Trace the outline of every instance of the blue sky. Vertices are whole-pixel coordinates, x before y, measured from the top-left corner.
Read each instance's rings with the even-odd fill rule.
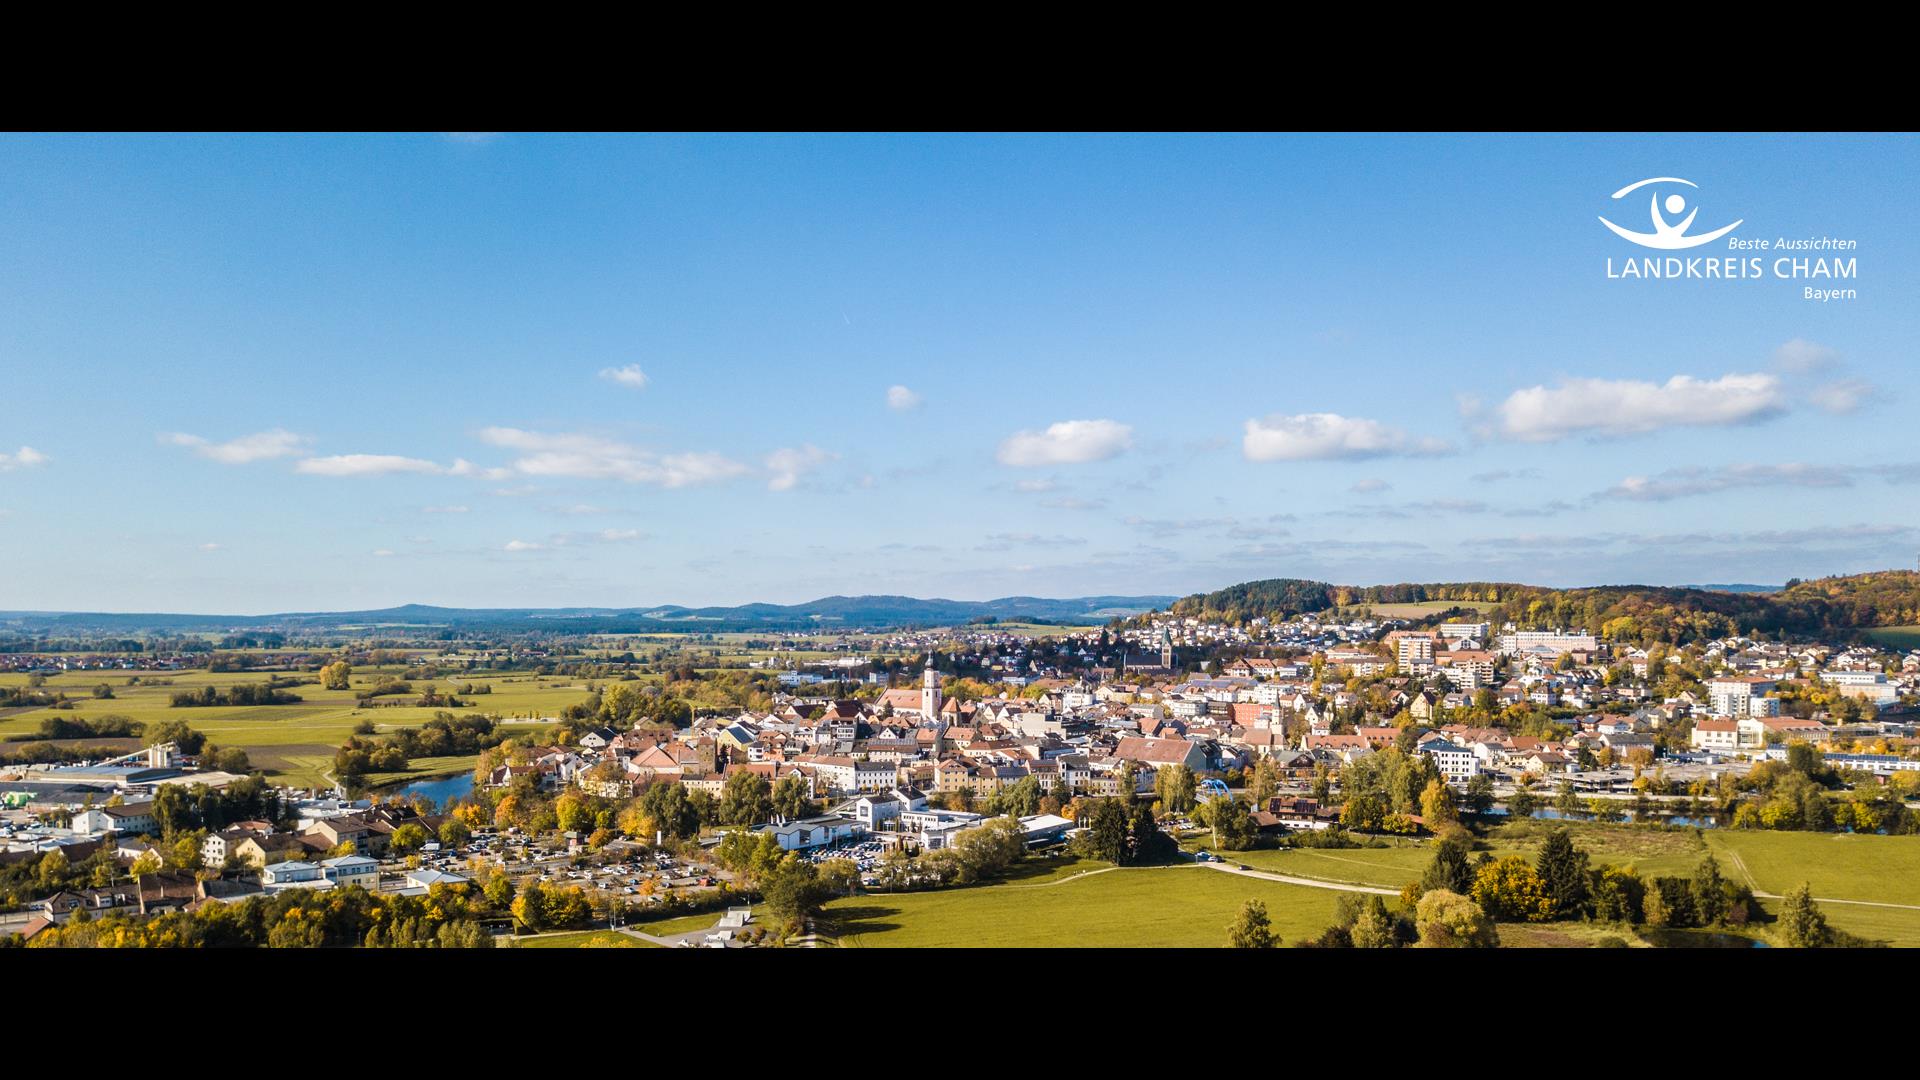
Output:
[[[1547,583],[1757,581],[1912,564],[1920,548],[1920,453],[1909,431],[1916,311],[1915,142],[1867,137],[599,137],[595,136],[0,137],[0,557],[8,568],[0,608],[260,612],[423,604],[536,606],[796,601],[838,592],[960,597],[1193,591],[1271,575],[1363,582],[1492,579]],[[1595,219],[1645,226],[1645,205],[1607,197],[1633,180],[1690,178],[1700,233],[1741,218],[1736,238],[1852,238],[1857,266],[1858,280],[1609,280],[1606,265],[1645,255]],[[1846,301],[1803,300],[1805,284],[1856,288]]]

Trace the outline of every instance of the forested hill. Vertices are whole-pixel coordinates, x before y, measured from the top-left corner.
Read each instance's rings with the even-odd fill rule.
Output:
[[[1758,592],[1632,585],[1563,589],[1495,582],[1345,586],[1300,579],[1273,579],[1251,582],[1175,601],[1171,613],[1241,623],[1256,617],[1280,618],[1332,609],[1395,603],[1470,601],[1489,620],[1539,627],[1583,627],[1615,640],[1676,643],[1735,633],[1763,632],[1769,635],[1809,635],[1920,623],[1920,572],[1888,571],[1792,582],[1777,592]]]
[[[0,611],[0,635],[107,633],[312,632],[331,633],[436,630],[447,632],[619,633],[756,631],[943,626],[972,622],[1028,620],[1070,624],[1096,624],[1165,606],[1172,596],[1095,596],[1061,599],[1020,596],[981,601],[881,596],[831,596],[796,605],[759,604],[693,608],[675,605],[634,608],[481,609],[411,605],[375,610],[336,612],[302,612],[266,615],[148,614]]]

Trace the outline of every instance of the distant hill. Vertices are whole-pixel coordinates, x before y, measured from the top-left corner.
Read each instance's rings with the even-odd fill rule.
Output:
[[[1729,634],[1760,632],[1772,635],[1844,634],[1879,627],[1920,624],[1920,572],[1886,571],[1788,583],[1778,590],[1762,586],[1669,587],[1632,585],[1561,589],[1491,582],[1344,586],[1302,579],[1268,579],[1183,598],[1171,606],[1172,613],[1242,623],[1254,617],[1283,618],[1335,608],[1374,604],[1459,601],[1475,603],[1482,618],[1533,626],[1580,626],[1615,640],[1677,643]]]
[[[341,612],[299,612],[254,616],[41,612],[0,612],[0,630],[32,635],[96,633],[320,632],[382,628],[525,632],[536,631],[599,633],[778,631],[844,627],[874,629],[950,625],[980,620],[1097,624],[1166,606],[1176,598],[1168,596],[1100,596],[1064,599],[1009,597],[985,602],[891,596],[832,596],[796,605],[755,604],[694,608],[672,605],[632,608],[475,609],[412,605],[383,609]]]

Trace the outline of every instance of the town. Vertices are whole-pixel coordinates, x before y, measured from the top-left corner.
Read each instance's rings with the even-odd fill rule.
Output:
[[[1526,852],[1573,835],[1594,846],[1594,881],[1644,874],[1607,912],[1620,937],[1672,943],[1680,933],[1749,934],[1791,883],[1737,880],[1741,835],[1830,832],[1900,847],[1920,828],[1920,648],[1740,635],[1647,646],[1574,626],[1524,627],[1485,616],[1494,605],[1438,601],[1223,619],[1159,610],[1093,627],[1005,629],[997,625],[625,641],[491,638],[460,645],[224,640],[222,649],[2,653],[11,700],[53,716],[13,742],[0,784],[4,939],[27,946],[100,944],[103,933],[153,944],[539,946],[559,942],[694,947],[892,943],[837,915],[860,898],[1016,888],[1029,879],[1073,881],[1106,867],[1198,871],[1207,888],[1259,885],[1258,936],[1278,917],[1296,942],[1351,941],[1355,920],[1486,941],[1546,932],[1572,913],[1600,926],[1591,903],[1529,908]],[[278,782],[249,761],[267,747],[217,746],[191,725],[250,685],[277,687],[293,711],[304,696],[336,690],[360,719],[313,786]],[[1690,881],[1647,871],[1697,857],[1730,876],[1722,920],[1688,921],[1703,901],[1645,899]],[[563,679],[577,697],[539,717],[481,711],[528,676]],[[355,896],[353,936],[287,916],[316,891]],[[1459,897],[1485,932],[1419,925],[1423,891]],[[106,715],[141,684],[168,697],[167,720],[143,723]],[[1443,891],[1414,881],[1455,848],[1481,855]],[[1046,927],[981,927],[978,943],[1047,943]],[[405,782],[413,758],[469,765],[465,772]],[[230,675],[224,692],[177,689],[213,667]],[[431,716],[416,729],[374,722],[394,707]],[[227,913],[249,904],[274,914],[235,923]],[[124,754],[76,760],[117,736]],[[94,686],[79,709],[59,686]]]
[[[0,877],[0,948],[29,979],[63,950],[216,950],[249,965],[319,949],[359,968],[388,949],[579,952],[876,949],[1629,949],[1920,949],[1920,457],[1906,423],[1920,141],[1903,132],[1363,131],[21,131],[0,139]]]

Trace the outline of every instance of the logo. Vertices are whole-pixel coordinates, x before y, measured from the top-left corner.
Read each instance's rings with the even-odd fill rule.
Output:
[[[1678,215],[1688,209],[1688,200],[1682,193],[1674,192],[1667,194],[1663,201],[1659,188],[1655,186],[1650,195],[1650,213],[1653,229],[1651,233],[1634,232],[1603,217],[1598,219],[1613,233],[1639,246],[1660,250],[1686,250],[1710,243],[1724,236],[1743,223],[1741,219],[1709,233],[1689,236],[1687,231],[1692,225],[1699,211],[1697,206],[1676,224],[1670,223],[1666,215]],[[1640,189],[1655,185],[1676,184],[1699,190],[1696,183],[1676,177],[1655,177],[1636,182],[1613,193],[1611,197],[1618,200]]]

